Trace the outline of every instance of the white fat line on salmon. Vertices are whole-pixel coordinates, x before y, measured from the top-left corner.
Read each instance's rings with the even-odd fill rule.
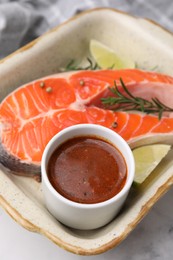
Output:
[[[105,115],[103,116],[105,117],[102,116],[101,119],[98,119],[98,113],[95,112],[94,114],[92,110],[92,114],[87,113],[86,115],[87,121],[88,119],[87,123],[91,123],[95,123],[96,120],[97,122],[97,124],[101,124],[105,125],[104,124],[106,120],[105,114],[106,115],[108,114],[103,110],[96,107],[94,109],[96,112],[97,108],[100,113],[102,110],[102,115]],[[94,122],[93,122],[93,118],[94,118]],[[112,123],[111,124],[112,126]]]
[[[163,117],[161,120],[159,120],[157,124],[150,129],[149,133],[158,133],[154,130],[158,127],[159,127],[159,125],[163,124],[163,121],[165,125],[165,129],[168,129],[168,131],[172,128],[168,125],[167,124],[167,123],[164,119]]]
[[[124,130],[126,130],[127,124],[128,126],[129,116],[130,118],[129,114],[128,114],[124,112],[121,113],[125,113],[126,117],[126,122],[122,128],[122,129],[117,133],[121,135]]]
[[[69,121],[70,121],[70,124],[68,125],[71,125],[71,120],[69,120],[69,117],[66,117],[64,120],[64,113],[59,113],[56,115],[56,119],[57,118],[59,123],[61,124],[62,122],[64,125],[65,120],[66,122]]]
[[[42,146],[43,148],[43,138],[42,137],[43,133],[42,128],[39,128],[35,126],[33,129],[37,142],[38,146],[40,143],[40,151]]]
[[[14,136],[12,141],[11,144],[6,143],[8,148],[9,145],[11,147],[10,150],[15,151],[16,147],[16,146],[19,142],[19,134],[16,133]]]
[[[28,116],[30,115],[30,111],[29,107],[28,100],[26,97],[25,93],[22,93],[21,98],[24,104],[24,107],[25,115]]]
[[[15,151],[13,152],[14,151],[10,149],[10,150],[7,148],[5,149],[9,150],[10,154],[14,156],[15,158],[17,153],[18,155],[18,153],[21,149],[21,145],[22,147],[22,151],[23,149],[26,158],[25,159],[25,160],[21,160],[24,161],[26,160],[28,162],[28,161],[32,162],[32,160],[30,156],[28,156],[27,151],[28,147],[26,148],[24,136],[23,135],[20,137],[20,141],[19,141],[15,144],[17,145]]]
[[[75,95],[76,97],[76,101],[70,104],[68,107],[70,109],[78,111],[84,111],[87,103],[89,101],[85,99],[86,100],[81,99],[78,93],[76,91]]]
[[[153,133],[155,128],[159,126],[162,122],[163,120],[162,119],[158,121],[158,123],[151,128],[149,132],[148,130],[148,133]]]
[[[32,161],[32,158],[28,155],[27,151],[31,149],[32,151],[32,148],[31,143],[29,139],[27,139],[27,134],[26,136],[22,135],[21,137],[21,141],[23,149],[22,149],[24,152],[26,158],[25,159],[25,160],[30,161]],[[28,141],[26,146],[26,139]],[[29,146],[31,147],[28,147]]]
[[[35,152],[40,152],[41,150],[39,146],[38,145],[38,138],[37,140],[36,136],[34,136],[35,141],[33,142],[32,143],[32,150]],[[31,138],[28,132],[26,132],[26,134],[27,140],[31,140]],[[37,147],[33,146],[33,144],[37,144]],[[36,132],[33,132],[33,136],[35,133]]]
[[[15,108],[16,112],[15,110],[16,118],[17,118],[22,122],[24,120],[26,120],[22,117],[21,113],[24,111],[20,109],[18,101],[15,95],[13,93],[12,97],[13,103],[14,101]],[[29,106],[26,95],[24,94],[26,93],[22,93],[22,95],[21,95],[23,103],[25,107],[25,115],[28,116],[30,115]],[[37,103],[34,99],[32,95],[31,95],[29,91],[27,92],[29,93],[31,100],[32,98],[33,104],[37,109],[39,112],[43,112],[43,109],[40,109],[40,108]],[[8,102],[7,104],[8,106],[12,112],[13,114],[14,112],[14,107],[12,107]],[[30,118],[29,119],[30,121]]]
[[[78,91],[75,91],[76,101],[72,103],[69,107],[71,109],[78,110],[82,111],[83,110],[87,107],[91,107],[92,106],[96,107],[100,107],[102,97],[107,97],[105,96],[110,95],[110,89],[109,91],[110,84],[109,84],[105,82],[105,84],[104,88],[100,86],[97,86],[97,92],[91,96],[87,97],[89,98],[82,99],[80,96]],[[87,85],[83,87],[83,89],[87,89],[86,94],[89,90],[89,88]]]
[[[20,114],[20,108],[16,98],[13,93],[11,97],[12,97],[12,100],[14,104],[14,106],[12,106],[8,103],[10,102],[7,102],[7,105],[11,112],[14,113],[15,110],[15,114],[18,115]]]
[[[48,111],[41,113],[38,115],[31,117],[27,119],[21,119],[20,124],[20,128],[17,130],[20,132],[22,131],[26,124],[30,123],[34,124],[34,120],[41,119],[41,118],[44,119],[44,118],[46,119],[47,117],[51,118],[49,117],[53,117],[54,114],[58,112],[58,115],[61,111],[65,111],[67,110],[63,108],[61,109],[51,109]],[[13,127],[13,123],[12,123],[8,125],[11,125],[11,129]]]
[[[43,101],[40,96],[37,89],[38,88],[35,83],[37,82],[35,82],[32,84],[34,92],[34,95],[37,99],[37,103],[33,97],[32,91],[30,94],[31,97],[35,106],[38,110],[39,112],[43,112],[45,108],[45,112],[47,109],[46,103],[43,103]],[[39,100],[39,105],[38,103]]]
[[[139,113],[136,115],[140,115],[140,122],[138,126],[135,130],[131,135],[130,138],[132,138],[136,135],[135,134],[140,128],[143,122],[143,117],[146,115],[143,113]]]
[[[18,153],[20,148],[19,149],[20,145],[19,138],[18,139],[18,143],[17,141],[16,146],[15,151],[16,149],[15,153]],[[15,157],[16,155],[13,153],[12,152],[12,150],[11,152],[9,148],[9,153],[12,153]],[[6,150],[8,147],[8,145],[5,146],[7,147]]]

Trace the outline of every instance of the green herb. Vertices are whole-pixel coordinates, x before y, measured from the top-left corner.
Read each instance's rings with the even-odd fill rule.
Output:
[[[160,70],[158,66],[159,65],[156,65],[152,67],[149,68],[148,66],[146,67],[144,67],[140,65],[137,63],[135,63],[135,68],[137,69],[151,71],[155,71],[159,72]]]
[[[76,65],[74,60],[71,60],[64,69],[61,70],[63,71],[72,71],[76,70],[74,71],[81,70],[95,70],[99,69],[99,66],[91,60],[92,59],[87,58],[88,63],[90,63],[85,67],[81,67],[83,66]]]
[[[117,85],[116,82],[114,87],[109,88],[110,90],[115,96],[111,96],[106,98],[101,98],[102,103],[114,111],[122,110],[127,111],[140,111],[149,114],[158,114],[158,118],[159,120],[162,118],[163,112],[173,112],[173,108],[171,108],[162,103],[158,98],[152,98],[151,101],[132,95],[128,89],[125,85],[122,79],[120,77],[120,82],[122,87],[125,92],[125,94],[124,94],[119,90]]]

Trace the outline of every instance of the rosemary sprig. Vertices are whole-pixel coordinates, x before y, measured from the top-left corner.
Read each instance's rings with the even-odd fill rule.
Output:
[[[159,120],[163,117],[163,112],[173,112],[173,108],[171,108],[167,106],[163,103],[156,97],[152,98],[151,101],[147,100],[143,98],[134,96],[129,90],[126,86],[121,78],[120,77],[120,82],[125,94],[124,94],[119,90],[117,85],[115,81],[115,86],[108,89],[114,94],[114,96],[110,96],[106,98],[102,98],[101,100],[103,104],[110,108],[114,111],[122,110],[127,111],[138,111],[143,112],[149,114],[158,114],[158,118]]]
[[[87,66],[83,67],[75,64],[75,60],[72,60],[68,63],[66,67],[61,70],[65,71],[69,71],[84,70],[95,70],[100,69],[98,65],[96,64],[98,63],[94,63],[90,58],[87,58],[87,60],[89,64]]]
[[[136,61],[135,63],[135,69],[138,69],[150,71],[155,71],[159,72],[160,69],[159,69],[158,65],[157,65],[150,67],[148,66],[150,65],[144,66],[139,65]]]

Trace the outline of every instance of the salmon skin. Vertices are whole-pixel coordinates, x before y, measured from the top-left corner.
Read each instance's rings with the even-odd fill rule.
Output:
[[[124,111],[120,112],[115,112],[104,108],[100,100],[102,97],[106,97],[110,95],[110,91],[108,87],[113,86],[115,81],[119,84],[121,78],[132,94],[149,100],[153,97],[156,97],[168,106],[173,107],[173,78],[169,76],[152,72],[148,72],[134,69],[135,70],[107,70],[91,71],[69,72],[49,76],[32,82],[20,87],[7,96],[0,105],[0,162],[9,169],[22,175],[34,176],[40,173],[40,164],[43,151],[47,143],[56,133],[69,126],[84,123],[91,123],[105,126],[117,132],[130,144],[132,148],[142,144],[153,143],[173,143],[173,119],[170,114],[164,115],[160,121],[157,115],[149,115],[142,113],[132,112],[128,113]]]

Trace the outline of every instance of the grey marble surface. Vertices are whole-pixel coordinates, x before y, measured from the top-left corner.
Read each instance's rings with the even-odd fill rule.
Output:
[[[0,207],[0,260],[53,260],[61,259],[62,260],[79,260],[83,259],[98,260],[123,260],[127,259],[136,260],[173,260],[173,189],[171,189],[156,203],[149,213],[139,224],[131,234],[117,247],[100,255],[94,256],[79,256],[65,251],[54,244],[46,238],[39,234],[33,233],[26,230],[13,221]]]

